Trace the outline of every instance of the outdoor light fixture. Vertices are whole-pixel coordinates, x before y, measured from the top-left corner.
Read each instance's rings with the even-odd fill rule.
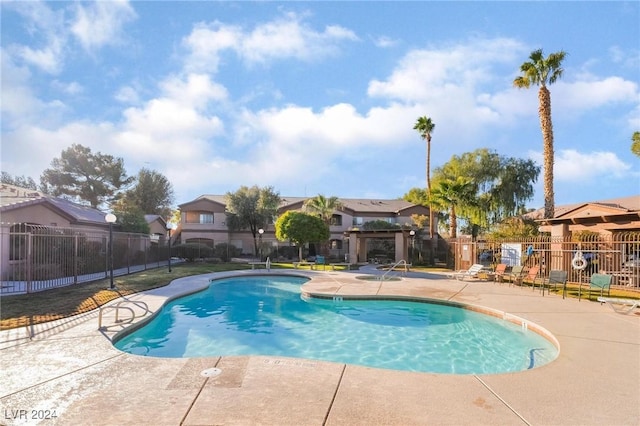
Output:
[[[110,275],[110,290],[116,289],[115,288],[113,277],[113,268],[114,270],[113,263],[113,224],[116,222],[117,218],[114,214],[110,213],[105,216],[105,220],[109,225],[109,231],[108,254]]]
[[[168,272],[172,272],[171,263],[171,247],[172,243],[171,238],[171,231],[175,229],[175,225],[173,223],[169,222],[166,224],[166,228],[168,232]]]
[[[415,233],[417,233],[413,230],[412,229],[409,233],[411,237],[411,258],[413,257],[415,248]]]
[[[262,236],[264,232],[264,229],[260,228],[258,231],[259,235],[259,261],[262,261]]]

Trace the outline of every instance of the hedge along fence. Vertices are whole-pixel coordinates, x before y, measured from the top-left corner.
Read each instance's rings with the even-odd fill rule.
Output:
[[[109,231],[86,230],[21,224],[13,227],[8,231],[4,228],[0,234],[2,247],[0,271],[1,283],[1,294],[27,293],[106,278],[111,273],[108,255]],[[168,262],[169,248],[165,241],[142,234],[113,232],[113,263],[114,275],[122,275],[164,265]]]

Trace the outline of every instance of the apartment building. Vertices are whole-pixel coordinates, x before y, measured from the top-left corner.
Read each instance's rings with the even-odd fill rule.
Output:
[[[415,237],[409,232],[416,227],[411,218],[412,214],[429,215],[429,209],[403,200],[339,198],[343,208],[334,212],[330,230],[331,235],[329,245],[330,255],[336,258],[343,258],[351,262],[364,262],[370,260],[370,254],[377,252],[371,248],[378,242],[385,241],[388,247],[393,247],[393,251],[388,260],[406,259],[408,247]],[[174,234],[176,239],[183,243],[198,242],[213,246],[219,243],[228,243],[242,250],[243,254],[256,255],[253,236],[249,230],[231,231],[226,227],[226,200],[224,195],[203,195],[191,201],[180,205],[181,221]],[[277,241],[273,224],[269,224],[260,237],[260,247],[265,249],[266,253],[279,252],[280,248],[288,246],[288,242]],[[292,210],[302,210],[307,197],[282,197],[281,203],[277,214]],[[398,226],[391,229],[377,230],[366,230],[365,223],[375,221],[383,221]],[[314,247],[310,247],[312,255]]]

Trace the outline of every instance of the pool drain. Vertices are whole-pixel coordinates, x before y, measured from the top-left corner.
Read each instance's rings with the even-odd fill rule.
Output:
[[[222,370],[218,368],[208,368],[210,369],[206,369],[201,372],[201,376],[206,377],[208,378],[217,376],[221,374],[222,372]]]

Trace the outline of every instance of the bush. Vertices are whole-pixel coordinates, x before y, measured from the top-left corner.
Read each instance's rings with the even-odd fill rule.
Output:
[[[220,259],[224,262],[229,262],[232,257],[237,257],[241,255],[241,250],[237,248],[233,245],[226,243],[220,243],[215,245],[214,253],[216,257]]]
[[[196,243],[186,243],[172,247],[172,255],[182,258],[189,262],[192,262],[196,259],[201,259],[208,258],[213,256],[213,250],[208,246],[204,244]]]

